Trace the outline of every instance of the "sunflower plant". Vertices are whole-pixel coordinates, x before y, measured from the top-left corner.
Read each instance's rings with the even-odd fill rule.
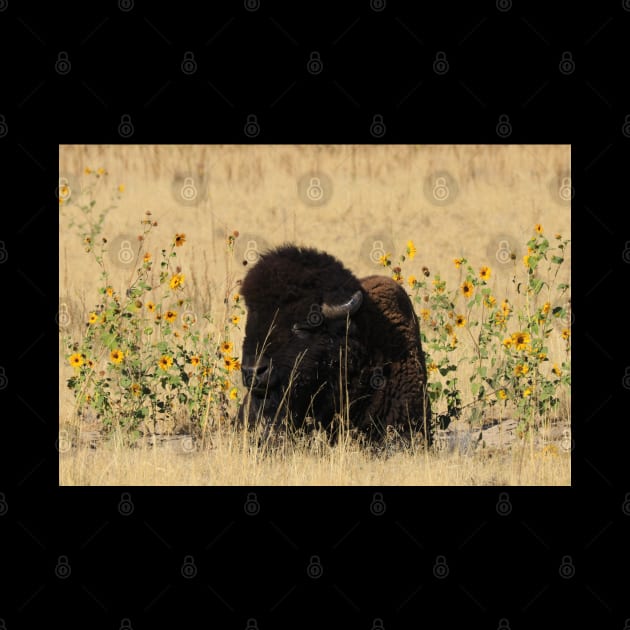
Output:
[[[536,427],[540,420],[557,415],[562,393],[570,390],[570,302],[567,298],[569,284],[557,282],[558,273],[564,263],[570,240],[556,233],[553,244],[545,237],[543,227],[537,224],[527,244],[527,253],[523,259],[525,278],[515,270],[510,294],[498,296],[491,286],[492,269],[489,265],[474,266],[465,258],[454,258],[454,264],[461,274],[457,288],[449,289],[438,273],[430,281],[428,269],[424,267],[421,281],[414,275],[408,276],[407,283],[419,320],[428,373],[428,386],[438,427],[444,428],[450,420],[460,416],[465,407],[469,412],[468,421],[473,424],[483,420],[495,405],[514,410],[522,435]],[[407,258],[403,253],[397,266],[387,261],[397,282],[404,284],[403,266]],[[467,363],[473,368],[467,384],[461,384],[458,367]],[[561,356],[550,356],[553,338],[562,349]],[[517,295],[524,305],[517,310],[513,307]],[[463,398],[471,401],[463,407]]]
[[[221,337],[204,331],[200,319],[213,323],[209,313],[199,317],[192,309],[185,273],[177,263],[177,250],[186,243],[186,234],[175,234],[168,247],[161,249],[157,270],[149,244],[149,237],[157,225],[148,211],[141,223],[143,229],[139,239],[147,250],[140,258],[132,280],[120,290],[115,289],[106,266],[107,239],[102,239],[98,247],[91,241],[87,251],[93,255],[101,270],[97,303],[87,317],[84,334],[78,339],[65,336],[66,360],[74,371],[66,383],[75,396],[76,412],[79,417],[96,417],[105,433],[119,428],[132,443],[144,432],[158,432],[158,423],[172,424],[175,417],[185,417],[193,432],[203,432],[211,419],[234,415],[238,401],[238,391],[231,382],[240,365],[229,336],[238,325],[244,310],[239,299],[229,300]]]

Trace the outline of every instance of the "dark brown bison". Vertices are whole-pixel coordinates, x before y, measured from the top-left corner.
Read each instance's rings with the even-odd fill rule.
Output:
[[[419,324],[406,291],[389,277],[373,275],[359,280],[334,257],[314,249],[285,245],[262,255],[243,280],[241,292],[247,307],[247,320],[241,360],[243,382],[248,391],[239,413],[240,419],[252,426],[260,420],[268,431],[287,424],[297,428],[313,423],[334,434],[342,418],[373,442],[392,434],[408,437],[421,432],[431,443],[431,413],[426,386],[426,367],[419,334]]]

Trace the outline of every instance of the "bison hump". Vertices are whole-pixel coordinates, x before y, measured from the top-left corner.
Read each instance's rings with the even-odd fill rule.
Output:
[[[372,275],[364,278],[360,280],[363,289],[368,297],[377,309],[386,316],[388,320],[402,325],[411,323],[415,323],[416,319],[410,299],[404,288],[391,278],[379,275]]]

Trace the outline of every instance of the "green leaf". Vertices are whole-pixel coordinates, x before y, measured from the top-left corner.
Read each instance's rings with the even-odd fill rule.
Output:
[[[541,290],[545,284],[545,282],[540,279],[533,278],[530,282],[530,285],[535,295],[536,294],[537,295]]]
[[[167,354],[168,352],[168,343],[165,341],[161,341],[156,343],[156,349],[162,354]]]
[[[113,350],[117,344],[117,335],[114,333],[105,333],[102,338],[102,342],[108,349]]]
[[[557,264],[561,264],[564,262],[564,258],[559,256],[554,255],[551,259],[551,262]]]

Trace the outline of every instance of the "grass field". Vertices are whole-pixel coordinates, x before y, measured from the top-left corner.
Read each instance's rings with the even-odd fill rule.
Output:
[[[556,289],[570,283],[570,248],[562,249],[562,262],[547,265],[545,238],[550,248],[570,237],[570,146],[265,146],[60,146],[60,343],[59,347],[60,445],[60,484],[119,484],[205,484],[564,485],[570,484],[570,449],[563,448],[570,426],[570,305],[570,290]],[[433,310],[420,320],[434,343],[427,349],[436,368],[429,377],[445,391],[448,380],[457,377],[461,416],[449,429],[476,435],[492,423],[488,436],[505,422],[518,423],[499,446],[483,436],[475,448],[444,448],[428,454],[419,449],[377,458],[350,441],[333,446],[311,441],[260,454],[229,426],[243,392],[237,370],[214,370],[212,343],[229,342],[237,362],[246,312],[233,300],[246,267],[264,249],[288,241],[320,248],[340,258],[357,275],[398,273],[421,311],[438,277],[453,297],[453,309]],[[172,391],[184,391],[171,365],[144,371],[142,384],[125,380],[134,366],[132,347],[138,348],[137,364],[147,365],[157,341],[182,365],[198,354],[212,369],[212,397],[199,387],[194,405],[166,407],[132,426],[141,438],[132,449],[123,438],[132,431],[125,400],[144,413],[167,374]],[[529,359],[529,386],[523,378],[507,379],[507,369],[522,367],[518,354],[504,355],[500,337],[479,337],[490,330],[489,307],[464,300],[457,288],[474,275],[474,292],[510,302],[503,336],[527,329],[539,359]],[[139,331],[140,346],[119,345],[134,333],[122,319],[100,324],[101,338],[88,322],[109,313],[107,300],[128,301],[129,322],[147,323],[145,308],[149,301],[173,310],[173,323],[155,326],[152,338]],[[108,425],[86,402],[100,376],[109,380]],[[499,404],[494,387],[479,388],[495,356],[503,372],[509,399]],[[148,434],[195,436],[192,446],[145,446]],[[88,343],[95,375],[85,376],[85,366],[68,362]],[[181,305],[166,303],[168,280],[179,274],[186,279],[172,291]],[[453,332],[437,334],[448,317],[461,316],[464,324]],[[139,266],[150,289],[130,297],[129,287],[138,288]],[[95,432],[108,437],[92,449],[82,437]],[[547,324],[535,324],[546,306],[550,311]],[[476,274],[483,265],[492,271],[482,282]],[[82,374],[74,390],[67,388],[67,379]],[[444,415],[447,401],[443,392],[436,409]],[[186,235],[181,247],[172,245],[175,234]],[[410,276],[426,280],[426,286],[409,284]],[[414,258],[406,250],[409,240],[416,245]],[[182,327],[183,310],[194,325]]]

